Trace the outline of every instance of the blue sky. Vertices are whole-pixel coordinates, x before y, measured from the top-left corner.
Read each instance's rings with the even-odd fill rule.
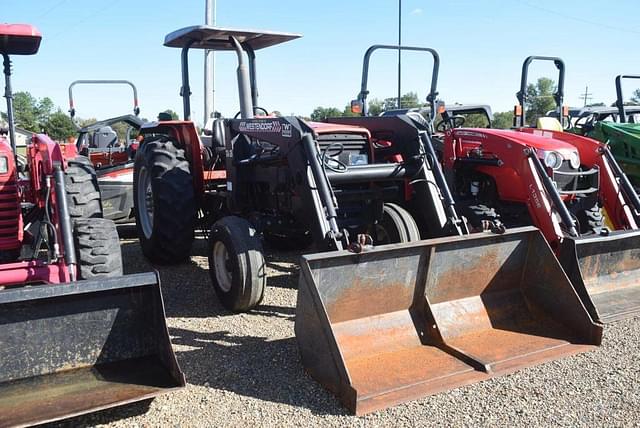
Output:
[[[403,44],[433,47],[441,54],[439,96],[447,102],[489,103],[495,111],[510,110],[515,102],[521,64],[527,54],[561,56],[567,64],[566,101],[572,105],[581,105],[580,96],[587,84],[594,101],[611,102],[615,97],[613,78],[619,73],[640,74],[640,57],[635,53],[640,37],[640,4],[635,0],[600,1],[496,0],[403,0]],[[35,24],[44,35],[39,55],[14,58],[14,90],[27,90],[37,97],[49,96],[66,111],[68,83],[78,79],[129,79],[138,86],[143,117],[152,118],[168,107],[181,113],[179,50],[161,46],[166,34],[179,28],[204,22],[204,0],[163,1],[135,0],[1,0],[4,22]],[[344,107],[359,91],[362,57],[369,44],[397,42],[397,0],[328,0],[311,2],[297,1],[217,0],[217,25],[301,33],[304,38],[258,52],[258,80],[261,105],[270,110],[307,115],[318,105]],[[79,87],[76,92],[78,116],[103,118],[129,112],[131,102],[127,89]],[[228,116],[238,111],[235,77],[235,58],[227,52],[216,55],[216,109]],[[385,98],[396,94],[396,53],[376,55],[371,66],[370,97]],[[432,64],[426,55],[408,54],[403,57],[403,91],[416,90],[422,100],[426,96]],[[192,116],[201,122],[203,114],[202,52],[191,52]],[[539,65],[531,69],[532,80],[541,75],[555,77],[552,65]]]

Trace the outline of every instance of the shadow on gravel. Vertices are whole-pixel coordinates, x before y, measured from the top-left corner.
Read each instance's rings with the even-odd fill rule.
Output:
[[[63,420],[63,421],[40,425],[37,427],[48,428],[58,427],[79,428],[92,427],[101,424],[106,424],[118,421],[122,419],[143,415],[148,411],[153,399],[149,399],[140,402],[104,410]]]
[[[221,306],[212,286],[206,261],[195,262],[193,256],[189,261],[174,265],[154,265],[147,261],[143,255],[137,240],[120,241],[125,274],[145,272],[155,269],[160,273],[162,291],[167,317],[202,318],[220,316],[232,316],[233,314]],[[299,255],[295,253],[276,258],[270,254],[266,255],[268,274],[266,294],[270,287],[293,289],[297,288],[299,269],[297,265],[291,266],[282,266],[278,263],[296,263]],[[261,305],[253,311],[258,314],[293,319],[295,308]],[[202,239],[195,239],[192,254],[201,257],[206,254],[206,241]]]
[[[151,271],[156,268],[160,275],[161,286],[167,317],[185,317],[204,318],[224,314],[225,310],[221,307],[210,283],[208,270],[192,259],[185,263],[173,265],[153,265],[146,260],[137,241],[121,242],[125,274]],[[194,248],[203,245],[201,241],[196,241]]]
[[[187,346],[195,349],[186,351],[177,351],[176,355],[189,383],[228,391],[248,397],[310,409],[314,414],[327,415],[347,414],[336,399],[306,374],[300,362],[295,338],[268,340],[262,337],[232,335],[225,331],[207,333],[178,328],[169,328],[173,344]],[[124,240],[121,245],[126,273],[144,272],[156,268],[160,273],[162,290],[167,318],[183,318],[232,317],[235,315],[221,306],[211,285],[206,261],[201,259],[170,266],[154,266],[145,259],[136,240]],[[266,294],[272,287],[292,289],[297,288],[300,252],[288,252],[266,251],[268,275]],[[131,416],[131,412],[145,412],[139,405],[134,405],[71,420],[70,426],[88,426],[100,421],[113,421]],[[293,322],[295,318],[295,308],[262,304],[253,310],[254,314],[283,318]],[[206,256],[207,249],[206,240],[196,239],[192,253],[196,258]]]
[[[305,408],[318,415],[338,415],[349,414],[339,404],[336,399],[305,373],[300,361],[295,338],[290,338],[271,341],[261,337],[243,336],[235,336],[226,331],[206,333],[176,328],[170,328],[173,344],[197,348],[196,350],[176,352],[181,367],[187,378],[188,383],[229,391],[241,395],[267,401]]]

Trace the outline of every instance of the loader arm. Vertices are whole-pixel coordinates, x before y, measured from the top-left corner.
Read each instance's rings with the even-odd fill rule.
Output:
[[[387,140],[391,143],[391,147],[384,149],[384,156],[376,162],[390,164],[392,159],[402,159],[398,165],[416,163],[420,169],[408,180],[415,195],[416,215],[420,216],[427,229],[428,237],[436,237],[454,235],[462,236],[469,233],[467,225],[457,213],[454,200],[434,149],[432,141],[428,131],[429,124],[406,115],[391,116],[342,117],[327,119],[332,123],[360,126],[369,130],[374,138],[379,138]]]
[[[500,200],[524,203],[534,224],[540,229],[551,246],[556,249],[564,236],[578,236],[575,224],[556,189],[540,163],[535,150],[510,138],[490,133],[480,129],[448,129],[445,135],[444,164],[451,169],[463,168],[465,164],[474,164],[477,171],[489,177],[494,177]]]
[[[640,209],[640,201],[633,187],[611,154],[607,145],[592,139],[574,134],[554,131],[544,131],[531,128],[524,128],[518,131],[536,135],[540,135],[557,140],[569,143],[578,149],[582,164],[592,167],[596,166],[599,170],[600,177],[599,182],[600,192],[599,196],[608,218],[616,230],[631,229],[638,229],[638,225]]]
[[[337,203],[328,178],[320,162],[314,132],[308,125],[294,117],[282,118],[228,120],[227,125],[229,129],[227,133],[226,146],[227,153],[235,153],[226,157],[227,167],[228,194],[227,201],[232,212],[239,212],[243,210],[243,199],[238,190],[244,178],[243,168],[276,162],[286,161],[295,180],[295,190],[303,199],[307,218],[313,218],[311,230],[316,244],[321,248],[336,250],[346,248],[349,239],[339,228],[337,222]],[[247,138],[269,143],[277,147],[271,154],[249,153],[237,154],[241,151],[250,151],[254,149],[253,145],[249,144]]]

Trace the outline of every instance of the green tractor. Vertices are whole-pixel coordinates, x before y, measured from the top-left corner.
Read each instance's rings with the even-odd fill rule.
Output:
[[[640,189],[640,106],[629,106],[624,104],[622,85],[623,79],[640,79],[640,75],[618,75],[615,80],[617,99],[614,107],[596,107],[584,109],[575,120],[570,131],[578,134],[587,136],[609,144],[612,153],[627,175],[636,189]]]

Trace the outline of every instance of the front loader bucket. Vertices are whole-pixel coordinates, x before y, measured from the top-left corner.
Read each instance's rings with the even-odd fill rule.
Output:
[[[360,254],[354,254],[343,251],[304,256],[302,260],[295,329],[303,365],[313,377],[339,397],[345,406],[359,415],[406,401],[589,349],[601,341],[602,327],[593,322],[547,243],[536,228],[521,228],[499,235],[480,234],[382,246]]]
[[[163,304],[157,274],[147,273],[113,278],[97,279],[57,285],[47,285],[0,290],[0,427],[32,425],[61,419],[150,398],[172,389],[184,386],[185,380],[173,353],[165,321]]]
[[[560,248],[560,260],[566,272],[591,315],[594,320],[605,323],[640,315],[640,231],[620,231],[611,233],[607,236],[600,235],[586,238],[565,238]]]

